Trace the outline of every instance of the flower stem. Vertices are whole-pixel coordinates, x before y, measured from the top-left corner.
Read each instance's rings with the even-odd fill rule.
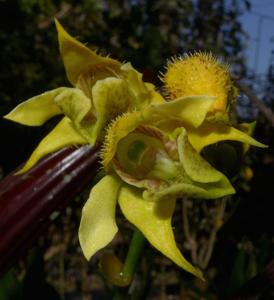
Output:
[[[141,232],[137,229],[135,229],[129,248],[121,276],[126,277],[133,277],[133,276],[138,265],[139,260],[142,254],[143,249],[145,244],[145,238]]]
[[[123,269],[120,275],[122,279],[132,279],[138,266],[144,247],[145,243],[145,238],[141,232],[137,229],[135,229],[130,243],[128,251],[123,268]],[[117,290],[114,296],[113,300],[124,299],[124,298],[121,292],[121,288]]]

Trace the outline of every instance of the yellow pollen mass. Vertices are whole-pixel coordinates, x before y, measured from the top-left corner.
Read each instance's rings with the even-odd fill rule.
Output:
[[[164,82],[166,93],[170,100],[185,96],[200,95],[215,96],[216,100],[211,108],[211,112],[222,112],[226,110],[228,98],[232,88],[232,83],[229,74],[228,66],[225,64],[221,64],[212,54],[199,52],[191,55],[185,55],[187,56],[172,59],[168,64],[166,73],[163,75],[162,80]]]

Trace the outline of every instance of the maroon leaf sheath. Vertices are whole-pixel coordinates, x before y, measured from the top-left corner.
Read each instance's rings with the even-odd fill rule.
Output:
[[[89,184],[97,172],[99,167],[98,158],[99,147],[86,145],[79,148],[64,148],[57,152],[42,159],[38,164],[25,174],[19,175],[10,174],[0,182],[0,274],[6,271],[27,248],[41,233],[55,213],[59,211],[67,205],[85,186]]]

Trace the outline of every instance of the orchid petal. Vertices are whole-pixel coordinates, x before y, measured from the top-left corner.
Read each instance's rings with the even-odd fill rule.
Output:
[[[162,200],[165,201],[169,201],[169,199],[173,197],[180,198],[185,196],[186,197],[205,199],[214,199],[223,197],[229,195],[234,194],[235,190],[227,178],[223,175],[221,179],[217,182],[211,183],[199,183],[201,184],[193,183],[189,183],[183,182],[175,183],[167,187],[160,190],[161,191],[151,193],[151,191],[146,191],[143,193],[143,197],[150,202],[157,202]]]
[[[153,88],[151,91],[151,96],[150,94],[151,100],[151,104],[160,104],[165,102],[165,99],[161,96],[162,95]],[[148,86],[153,85],[150,83],[144,83]]]
[[[121,65],[119,62],[108,57],[104,57],[99,55],[95,52],[88,48],[83,44],[75,39],[66,32],[59,22],[55,18],[56,29],[57,27],[59,46],[60,50],[68,78],[71,83],[75,86],[77,82],[80,75],[94,70],[94,68],[99,69],[103,66],[104,68],[117,69]]]
[[[82,136],[77,133],[73,127],[72,122],[66,117],[64,117],[48,135],[41,141],[28,160],[24,166],[17,174],[21,174],[27,172],[31,168],[42,158],[48,154],[52,153],[64,147],[71,145],[78,145],[87,144],[87,142]]]
[[[151,103],[158,103],[165,102],[165,101],[161,95],[155,91],[155,87],[153,84],[149,83],[145,83],[142,78],[143,75],[140,73],[135,69],[134,69],[130,63],[127,63],[121,66],[121,73],[132,91],[135,97],[135,106],[137,110],[140,110]]]
[[[177,247],[172,229],[171,220],[175,205],[175,200],[171,199],[167,201],[153,202],[145,201],[142,197],[140,192],[128,187],[122,187],[119,196],[119,204],[123,213],[127,219],[139,229],[151,244],[153,246],[179,266],[188,272],[189,272],[202,279],[203,277],[201,271],[191,265],[182,255],[180,251]]]
[[[181,168],[179,175],[172,180],[168,186],[163,185],[154,189],[148,189],[144,191],[143,196],[146,200],[155,201],[167,200],[174,197],[178,198],[183,196],[195,198],[213,199],[236,193],[230,182],[225,175],[215,169],[199,155],[188,141],[186,131],[184,128],[179,128],[172,134],[177,136],[177,144],[179,157]]]
[[[148,88],[145,84],[142,79],[142,74],[132,67],[131,63],[127,63],[121,66],[122,75],[130,85],[132,90],[133,90],[137,98],[142,95],[146,95],[147,94],[149,89]]]
[[[171,119],[176,119],[182,122],[183,124],[192,126],[196,128],[200,126],[204,121],[207,114],[215,101],[215,97],[205,96],[190,96],[181,98],[161,104],[156,105],[152,105],[144,111],[144,115],[145,119],[160,119],[164,117]]]
[[[16,107],[8,114],[4,118],[8,119],[15,122],[25,125],[32,126],[39,126],[45,123],[49,119],[53,117],[62,113],[61,111],[55,103],[53,99],[68,88],[61,87],[41,94],[31,98],[28,100],[23,102]]]
[[[192,129],[188,131],[188,138],[193,147],[199,152],[205,147],[211,144],[217,143],[217,142],[226,140],[230,140],[242,142],[251,145],[263,148],[266,148],[267,146],[257,141],[251,137],[247,134],[235,128],[219,123],[213,123],[205,122],[202,126],[196,129]]]
[[[121,183],[116,177],[107,175],[100,180],[92,189],[88,199],[83,208],[79,232],[79,239],[81,247],[85,256],[88,260],[99,250],[111,242],[118,230],[115,219],[115,210],[117,198]]]
[[[95,117],[91,111],[92,106],[91,101],[80,89],[72,88],[68,88],[55,98],[55,102],[65,115],[71,119],[76,130],[91,144],[95,143],[96,138],[97,137],[93,138],[93,129],[95,121]]]
[[[255,130],[256,126],[256,121],[254,121],[250,123],[242,123],[237,126],[240,130],[241,131],[245,132],[247,135],[252,136]],[[250,146],[249,144],[244,144],[243,147],[243,153],[245,153],[249,150]]]
[[[110,77],[103,80],[99,80],[93,87],[92,92],[93,103],[97,119],[93,135],[98,136],[107,124],[121,114],[134,109],[134,101],[133,103],[135,97],[124,80],[118,78]]]
[[[180,127],[180,132],[181,132],[178,136],[177,140],[177,144],[179,156],[179,158],[188,176],[193,180],[198,182],[203,183],[215,182],[221,180],[223,174],[215,169],[204,159],[198,154],[188,140],[186,130]]]

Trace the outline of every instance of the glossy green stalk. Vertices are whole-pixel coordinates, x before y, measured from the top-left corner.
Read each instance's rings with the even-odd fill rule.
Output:
[[[135,229],[130,243],[127,255],[125,261],[123,269],[120,275],[122,279],[128,280],[132,280],[139,263],[140,259],[142,255],[145,243],[145,238],[143,234],[137,229]],[[117,289],[117,290],[114,296],[113,300],[118,300],[127,299],[125,294],[123,293],[123,289]]]
[[[145,244],[145,238],[141,232],[137,229],[135,229],[132,239],[130,243],[129,248],[121,276],[126,277],[124,278],[132,277],[134,277],[133,276],[138,265],[138,263],[142,254],[143,249]]]

